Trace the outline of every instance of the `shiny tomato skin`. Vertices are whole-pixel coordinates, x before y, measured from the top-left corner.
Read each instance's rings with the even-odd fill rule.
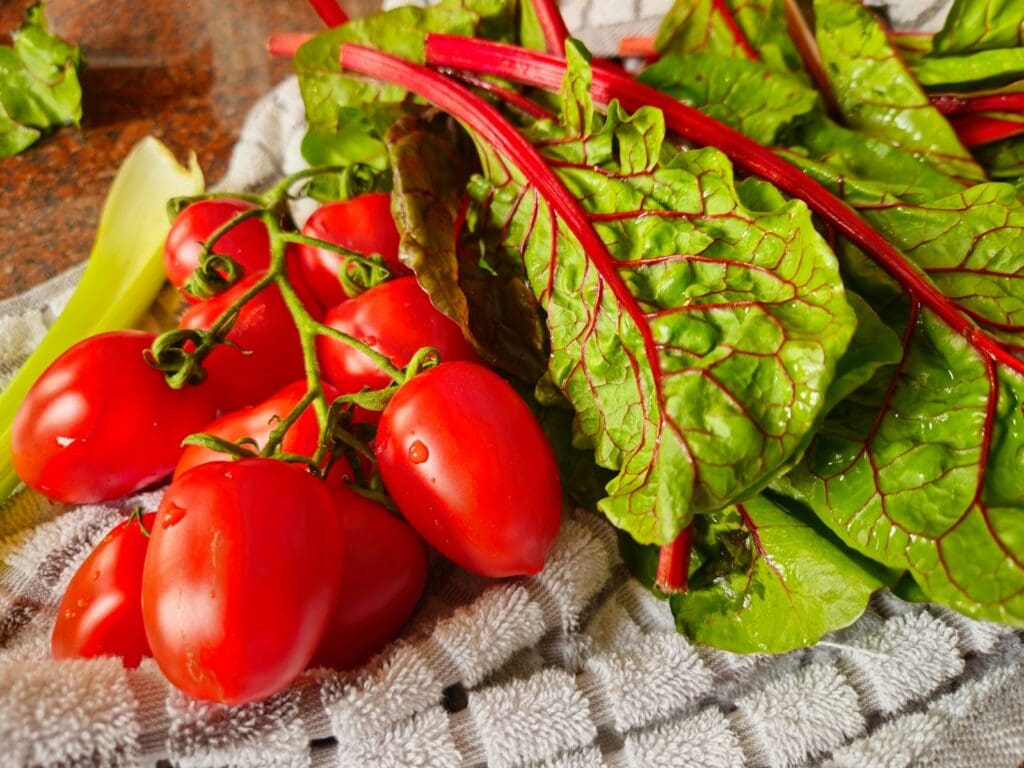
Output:
[[[164,255],[164,268],[172,284],[181,288],[198,265],[203,242],[221,226],[238,214],[253,209],[255,205],[242,200],[226,198],[197,201],[184,208],[175,219],[165,242]],[[213,252],[229,256],[237,262],[245,274],[268,269],[271,258],[269,235],[265,226],[257,217],[240,223],[222,236],[214,245]],[[185,298],[193,303],[199,300],[186,293]]]
[[[158,512],[144,566],[142,584],[142,607],[145,630],[155,661],[171,683],[193,698],[236,704],[264,698],[285,688],[306,668],[323,635],[338,599],[344,551],[340,517],[325,486],[300,466],[270,459],[255,458],[199,465],[175,480],[168,488]]]
[[[357,297],[335,307],[328,312],[325,323],[352,336],[385,355],[398,367],[405,366],[420,348],[429,346],[437,349],[443,361],[478,359],[476,354],[456,323],[435,308],[414,277],[393,280],[373,288]],[[317,340],[318,355],[325,377],[344,392],[357,392],[365,386],[376,390],[392,382],[366,355],[339,341],[321,336]]]
[[[334,496],[341,515],[345,552],[341,594],[331,620],[311,665],[343,669],[359,667],[393,638],[411,615],[421,596],[426,582],[428,561],[423,542],[413,529],[382,506],[348,490]]]
[[[484,366],[469,362],[452,362],[428,370],[405,383],[383,411],[375,443],[380,472],[388,492],[406,519],[439,552],[466,569],[490,577],[535,574],[540,570],[559,529],[562,508],[560,482],[552,449],[528,406],[503,379]]]
[[[227,338],[239,348],[221,344],[202,361],[208,376],[208,382],[222,410],[229,411],[258,403],[291,382],[304,378],[304,366],[299,333],[277,285],[269,285],[244,304]],[[262,273],[255,273],[244,278],[223,293],[192,307],[181,317],[179,328],[209,329],[226,309],[262,277]]]
[[[71,579],[58,608],[57,618],[51,637],[51,654],[56,659],[120,656],[127,668],[137,667],[143,656],[151,656],[143,625],[141,603],[142,572],[148,541],[136,519],[128,519],[115,526],[86,558]],[[156,515],[150,512],[142,517],[142,524],[151,529]]]
[[[233,442],[246,437],[253,438],[262,449],[280,419],[285,418],[298,404],[308,391],[305,381],[292,383],[257,405],[248,407],[223,415],[205,427],[201,431]],[[280,445],[281,452],[313,457],[319,444],[319,425],[314,408],[311,404],[302,413],[285,434]],[[190,445],[185,447],[173,475],[175,479],[195,466],[216,461],[224,461],[228,458],[224,453],[197,445]],[[333,487],[343,484],[345,478],[351,479],[352,473],[347,461],[342,457],[335,462],[329,475]],[[333,386],[324,381],[323,386],[328,403],[340,394]]]
[[[399,260],[399,234],[391,213],[391,196],[387,193],[368,193],[346,201],[328,203],[315,211],[302,228],[303,234],[338,245],[362,255],[379,254],[394,277],[413,274]],[[300,263],[307,282],[325,308],[332,307],[348,299],[338,278],[344,256],[325,249],[302,245],[300,252]]]
[[[86,503],[118,498],[169,476],[181,453],[180,441],[212,420],[217,408],[209,388],[204,385],[170,389],[162,373],[150,366],[142,356],[156,336],[135,330],[101,334],[81,341],[57,358],[32,386],[16,416],[12,430],[12,461],[16,471],[25,484],[58,501]]]

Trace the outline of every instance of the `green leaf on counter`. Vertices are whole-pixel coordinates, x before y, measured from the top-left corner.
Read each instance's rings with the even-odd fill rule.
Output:
[[[203,189],[203,177],[193,157],[188,168],[180,166],[171,153],[156,139],[146,138],[134,147],[121,165],[104,203],[95,241],[84,273],[65,309],[53,324],[42,341],[0,395],[0,500],[6,499],[19,483],[10,462],[10,431],[17,410],[32,384],[54,359],[83,338],[106,331],[132,327],[147,311],[166,281],[162,260],[162,246],[170,227],[166,206],[171,197],[198,195]]]
[[[61,125],[78,124],[82,116],[82,93],[77,73],[82,63],[79,48],[49,33],[42,2],[27,8],[25,22],[12,34],[13,46],[0,46],[0,158],[13,155],[31,145],[47,129]]]

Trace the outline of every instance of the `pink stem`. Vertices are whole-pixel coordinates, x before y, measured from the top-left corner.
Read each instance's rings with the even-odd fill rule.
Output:
[[[530,0],[539,22],[545,41],[547,49],[550,53],[559,54],[565,53],[565,42],[569,37],[569,32],[555,0]]]
[[[667,126],[678,135],[697,144],[716,147],[746,171],[769,181],[786,193],[803,201],[816,213],[864,251],[894,278],[909,295],[924,305],[955,332],[966,338],[981,352],[1024,376],[1024,363],[966,317],[896,249],[857,215],[853,209],[799,169],[737,131],[666,95],[627,76],[601,68],[593,68],[592,97],[605,105],[616,98],[628,112],[649,104],[664,112]],[[426,60],[430,65],[488,73],[552,91],[560,88],[565,69],[564,59],[500,43],[447,35],[427,35]]]
[[[692,550],[692,544],[693,524],[691,522],[677,537],[672,543],[664,546],[660,549],[655,584],[662,593],[672,594],[686,592],[688,588],[688,576]]]
[[[469,85],[494,95],[503,101],[537,120],[554,119],[555,115],[522,94],[500,86],[490,81],[466,72],[454,73],[462,81]]]
[[[1024,134],[1024,121],[1018,121],[1006,120],[982,114],[967,114],[951,119],[951,123],[964,145],[968,147],[977,147],[997,141],[1019,135]]]
[[[267,49],[269,54],[274,57],[287,58],[294,57],[299,47],[314,36],[312,33],[275,33],[270,36],[267,41]]]
[[[309,0],[310,4],[316,13],[327,26],[332,28],[341,25],[348,21],[348,15],[336,0]]]
[[[955,115],[963,113],[994,112],[1024,112],[1024,92],[1014,92],[1016,93],[990,94],[976,96],[953,94],[934,94],[930,96],[931,103],[941,112],[946,115]]]
[[[714,9],[722,18],[736,42],[744,53],[746,57],[753,61],[759,60],[759,56],[740,27],[731,10],[724,0],[712,0],[712,5]]]

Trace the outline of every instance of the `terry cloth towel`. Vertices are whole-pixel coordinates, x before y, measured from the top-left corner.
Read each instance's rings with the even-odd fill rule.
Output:
[[[24,491],[0,510],[0,766],[152,765],[164,760],[183,768],[234,766],[337,766],[347,768],[441,768],[546,766],[550,768],[796,768],[804,766],[847,768],[1017,768],[1024,760],[1024,633],[964,618],[941,607],[907,604],[884,592],[875,597],[863,619],[809,649],[778,656],[731,654],[692,644],[676,633],[669,610],[629,577],[617,553],[615,532],[602,518],[583,510],[567,509],[561,533],[542,574],[521,580],[489,581],[437,561],[418,613],[401,637],[362,669],[347,673],[313,671],[270,700],[234,707],[194,702],[171,688],[150,659],[128,671],[115,659],[56,662],[48,658],[48,642],[60,597],[71,576],[94,545],[137,504],[153,509],[160,491],[109,504],[68,507]],[[294,81],[287,81],[253,108],[222,188],[259,188],[301,164],[302,109]],[[23,296],[0,303],[0,383],[16,369],[63,305],[79,273],[75,270]]]

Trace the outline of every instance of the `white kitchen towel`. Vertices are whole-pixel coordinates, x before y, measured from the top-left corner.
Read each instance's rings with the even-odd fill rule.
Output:
[[[400,638],[362,669],[349,673],[311,671],[288,690],[264,702],[232,707],[193,702],[171,688],[150,659],[131,671],[114,659],[55,662],[48,658],[49,637],[62,591],[87,552],[137,503],[153,509],[159,491],[113,504],[66,507],[24,491],[0,511],[0,766],[104,766],[169,763],[179,766],[336,766],[344,768],[466,768],[470,766],[545,766],[567,768],[794,768],[820,765],[841,768],[1017,768],[1024,760],[1024,638],[1018,631],[970,620],[939,607],[906,604],[885,592],[875,597],[863,619],[812,648],[779,656],[731,654],[692,644],[675,632],[669,609],[629,577],[617,553],[615,533],[604,520],[585,510],[567,510],[561,533],[544,571],[536,577],[493,582],[438,562],[417,615]],[[305,125],[295,82],[287,81],[254,106],[221,188],[258,188],[302,164],[297,148]],[[58,312],[79,273],[71,272],[19,298],[0,303],[0,378],[16,369]]]

